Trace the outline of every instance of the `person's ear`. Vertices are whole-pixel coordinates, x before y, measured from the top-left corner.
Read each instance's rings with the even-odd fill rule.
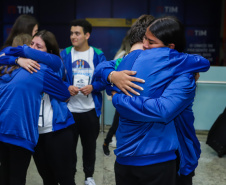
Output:
[[[88,40],[90,36],[90,33],[88,31],[85,35],[86,39]]]
[[[171,43],[172,44],[168,44],[168,47],[171,49],[175,49],[175,44]]]

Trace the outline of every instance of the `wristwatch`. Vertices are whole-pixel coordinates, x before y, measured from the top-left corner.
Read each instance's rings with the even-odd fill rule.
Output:
[[[17,64],[19,57],[15,59],[15,64]]]

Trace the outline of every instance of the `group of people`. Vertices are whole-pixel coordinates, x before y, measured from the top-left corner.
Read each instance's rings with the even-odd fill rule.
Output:
[[[194,100],[195,92],[195,80],[199,74],[196,73],[209,70],[209,61],[202,57],[197,55],[189,55],[182,52],[185,46],[185,38],[183,25],[175,18],[171,17],[157,18],[150,21],[147,25],[147,30],[140,37],[135,35],[142,33],[139,29],[146,26],[137,26],[140,21],[140,25],[145,24],[146,15],[139,17],[135,24],[131,28],[131,51],[128,55],[124,57],[119,65],[119,60],[101,63],[95,70],[102,79],[104,83],[108,84],[107,92],[113,95],[112,102],[120,116],[118,128],[116,133],[117,143],[115,169],[116,184],[192,184],[192,179],[200,154],[200,145],[195,133],[194,124],[194,119],[192,111],[192,104]],[[135,71],[134,75],[146,81],[140,84],[141,88],[137,87],[138,83],[131,85],[131,81],[139,81],[133,77],[128,77],[125,73],[124,69]],[[131,86],[140,90],[134,92],[132,97],[128,92]],[[145,38],[142,40],[135,40],[138,38]],[[121,87],[122,91],[114,86]],[[115,71],[116,68],[120,72]]]
[[[200,56],[183,53],[185,45],[185,36],[183,25],[174,17],[155,18],[150,15],[141,15],[131,27],[128,33],[130,44],[130,50],[123,58],[107,61],[102,51],[89,45],[89,40],[92,30],[92,25],[85,19],[72,20],[70,27],[70,37],[72,45],[60,52],[55,36],[47,30],[38,31],[38,22],[34,17],[27,15],[21,15],[16,21],[0,53],[0,152],[0,185],[24,185],[26,181],[26,174],[32,155],[44,185],[75,185],[76,164],[77,162],[76,149],[79,137],[82,145],[83,170],[85,175],[84,185],[96,185],[93,176],[95,168],[96,150],[96,142],[100,127],[99,118],[101,114],[102,100],[101,91],[105,90],[112,98],[112,102],[119,116],[116,135],[117,141],[115,169],[115,179],[117,185],[192,185],[192,177],[197,166],[200,153],[200,145],[195,133],[192,106],[195,95],[195,81],[200,72],[208,71],[210,65],[208,60]],[[20,42],[14,43],[19,36]],[[28,39],[23,38],[28,35]]]
[[[101,82],[96,81],[94,82],[92,78],[95,67],[106,59],[102,51],[87,44],[92,30],[91,24],[85,20],[76,20],[71,22],[71,41],[73,46],[67,48],[60,53],[59,47],[54,34],[46,30],[38,30],[38,23],[36,19],[29,15],[21,15],[15,22],[9,35],[1,51],[0,56],[1,71],[0,80],[1,87],[0,96],[1,107],[0,112],[0,184],[5,185],[22,184],[26,184],[26,175],[30,160],[32,155],[38,171],[45,185],[52,185],[56,184],[67,185],[75,185],[76,161],[76,148],[79,136],[80,136],[83,148],[83,161],[85,177],[85,184],[95,184],[93,177],[95,163],[96,141],[100,129],[99,119],[101,112],[102,98],[101,91],[105,89]],[[12,44],[18,37],[22,41],[19,46]],[[26,43],[23,38],[30,35],[30,40]],[[83,67],[76,65],[78,62],[82,63]]]

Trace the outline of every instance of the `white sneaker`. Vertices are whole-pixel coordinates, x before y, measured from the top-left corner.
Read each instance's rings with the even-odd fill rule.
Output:
[[[85,185],[96,185],[94,180],[93,177],[88,177],[85,181]]]
[[[110,146],[114,148],[116,148],[116,141],[117,143],[116,138],[114,135],[112,138],[112,142],[109,143],[109,147]]]

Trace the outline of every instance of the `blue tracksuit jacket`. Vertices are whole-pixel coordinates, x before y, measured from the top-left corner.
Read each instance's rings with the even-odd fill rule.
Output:
[[[101,115],[102,101],[102,95],[100,91],[104,90],[105,88],[105,86],[101,81],[92,79],[92,81],[91,83],[93,87],[92,96],[94,101],[96,113],[98,117]],[[61,54],[62,59],[65,65],[66,70],[67,72],[66,76],[66,80],[65,84],[69,87],[71,85],[73,85],[72,65],[71,50],[73,46],[70,46],[62,51]],[[106,61],[106,59],[102,51],[94,47],[93,46],[94,51],[94,55],[93,60],[94,68],[96,68],[98,64],[104,61]]]
[[[9,75],[7,74],[0,77],[0,141],[16,145],[27,149],[33,152],[38,140],[38,124],[39,112],[42,94],[44,92],[48,93],[52,97],[61,101],[67,100],[71,96],[67,88],[67,87],[59,77],[50,68],[43,64],[39,64],[41,65],[41,69],[36,73],[31,74],[25,70],[21,68],[14,70],[12,74]]]
[[[56,55],[41,51],[37,50],[31,48],[26,45],[22,45],[24,46],[12,47],[7,47],[0,51],[0,65],[15,65],[15,59],[19,57],[22,57],[32,59],[37,61],[38,62],[46,64],[52,68],[54,70],[52,71],[58,72],[61,67],[61,59]],[[1,56],[1,54],[5,54],[5,56]]]
[[[129,97],[121,93],[117,94],[113,97],[113,103],[120,115],[120,121],[117,133],[117,148],[115,151],[117,158],[117,162],[127,165],[134,165],[136,166],[153,164],[170,160],[175,159],[175,150],[179,150],[181,164],[179,173],[186,175],[193,171],[197,165],[200,154],[200,144],[195,134],[194,125],[194,117],[192,111],[192,104],[195,94],[195,83],[192,75],[187,72],[197,72],[209,70],[209,61],[200,56],[184,54],[168,48],[158,48],[145,51],[137,50],[126,56],[117,69],[122,70],[127,69],[137,71],[136,77],[145,79],[145,84],[138,84],[144,88],[144,91],[140,92],[141,96]],[[107,77],[110,71],[112,71],[111,63],[108,63],[106,67],[98,66],[96,77],[102,75],[104,76],[103,82],[107,83]]]
[[[32,59],[41,63],[43,63],[47,65],[57,72],[58,75],[62,78],[65,74],[65,69],[63,64],[60,58],[56,55],[34,49],[31,48],[26,45],[22,46],[14,47],[8,47],[0,52],[5,54],[5,56],[1,57],[0,58],[0,64],[8,64],[15,65],[15,61],[12,60],[12,58],[23,57]],[[67,107],[67,103],[65,102],[59,101],[50,96],[50,99],[53,110],[53,118],[52,122],[53,126],[53,131],[56,131],[67,127],[75,122],[73,117],[71,113]]]

